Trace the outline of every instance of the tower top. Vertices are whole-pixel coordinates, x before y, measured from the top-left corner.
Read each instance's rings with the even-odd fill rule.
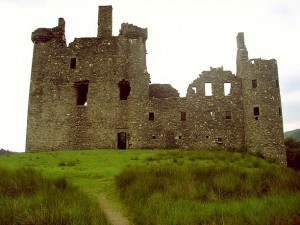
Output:
[[[245,43],[244,40],[244,33],[243,32],[239,32],[237,36],[237,48],[240,49],[246,49]]]
[[[98,33],[97,37],[111,37],[112,35],[112,6],[99,6],[98,17]]]

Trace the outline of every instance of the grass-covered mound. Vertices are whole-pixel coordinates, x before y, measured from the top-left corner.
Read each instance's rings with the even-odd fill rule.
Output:
[[[206,151],[198,152],[171,151],[159,153],[155,156],[147,158],[146,165],[127,166],[116,178],[116,182],[123,200],[128,207],[137,225],[165,225],[170,224],[174,225],[219,224],[300,224],[300,176],[296,172],[267,162],[261,159],[246,154],[223,152],[210,152]]]
[[[36,170],[29,168],[22,168],[15,170],[9,170],[0,167],[0,224],[19,225],[77,225],[107,224],[97,204],[94,202],[85,194],[72,185],[64,178],[46,179]]]

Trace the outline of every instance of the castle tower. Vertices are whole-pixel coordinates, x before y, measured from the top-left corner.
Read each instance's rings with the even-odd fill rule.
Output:
[[[283,128],[281,104],[280,92],[278,78],[278,71],[276,59],[267,60],[255,59],[248,60],[248,53],[245,46],[243,33],[239,33],[237,37],[237,75],[242,78],[244,115],[245,131],[245,145],[249,152],[261,154],[265,157],[274,160],[279,163],[286,164],[286,158],[284,145]]]
[[[60,132],[52,132],[56,130],[63,132],[66,127],[62,125],[61,120],[56,115],[58,110],[62,115],[64,112],[64,108],[59,108],[57,107],[63,103],[58,101],[60,95],[61,85],[65,83],[65,79],[60,72],[56,72],[54,69],[58,67],[57,61],[53,60],[55,58],[57,59],[56,55],[66,52],[65,27],[65,22],[63,18],[59,18],[57,26],[53,28],[40,28],[32,32],[31,40],[34,44],[31,75],[28,109],[26,147],[26,151],[42,150],[51,148],[50,142],[59,146],[65,145],[64,141]],[[56,120],[55,122],[46,124],[45,121],[52,121]],[[53,141],[49,141],[53,137]]]

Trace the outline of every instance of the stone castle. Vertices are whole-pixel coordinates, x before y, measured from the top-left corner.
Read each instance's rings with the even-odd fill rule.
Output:
[[[112,35],[112,6],[99,6],[98,31],[97,37],[87,38],[77,38],[67,46],[65,38],[65,20],[59,17],[58,26],[51,28],[40,28],[31,33],[34,46],[28,112],[26,152],[75,149],[123,149],[158,148],[207,149],[219,147],[236,150],[245,150],[262,155],[284,164],[286,160],[283,142],[283,125],[277,64],[276,60],[249,59],[243,33],[238,33],[237,40],[236,75],[219,67],[204,71],[188,86],[186,97],[179,97],[178,91],[168,84],[150,84],[150,76],[147,71],[146,58],[146,50],[147,30],[124,22],[117,37]]]

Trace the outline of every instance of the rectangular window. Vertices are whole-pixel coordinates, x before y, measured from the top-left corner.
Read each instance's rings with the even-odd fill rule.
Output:
[[[252,88],[257,88],[258,85],[257,80],[258,79],[254,79],[253,81],[252,79]]]
[[[282,110],[280,106],[279,109],[279,116],[282,116]]]
[[[254,107],[253,109],[253,113],[255,117],[258,117],[260,114],[260,108],[258,107]]]
[[[205,96],[212,96],[212,83],[205,83]]]
[[[87,101],[88,89],[89,81],[87,80],[83,81],[80,81],[75,83],[77,91],[77,105],[80,106],[85,106],[87,105]]]
[[[227,82],[225,83],[224,84],[224,96],[229,96],[231,93],[231,83]]]
[[[218,137],[220,138],[217,138],[217,142],[218,144],[222,144],[223,142],[222,138]]]
[[[231,111],[225,111],[225,118],[227,119],[231,119],[232,115],[231,117]]]
[[[186,121],[186,112],[181,112],[181,121]]]
[[[192,87],[193,92],[196,93],[197,93],[197,88],[196,87]]]
[[[149,112],[149,120],[152,120],[153,122],[154,118],[154,112]]]
[[[76,58],[71,58],[70,67],[72,69],[76,69]]]
[[[210,111],[209,114],[211,118],[211,119],[215,119],[215,112]]]

